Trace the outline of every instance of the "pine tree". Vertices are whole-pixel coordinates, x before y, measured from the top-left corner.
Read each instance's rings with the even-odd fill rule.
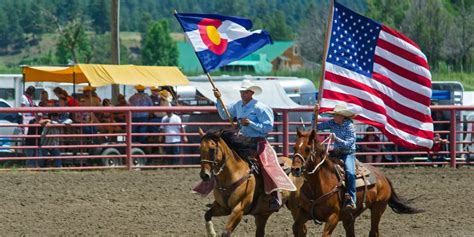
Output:
[[[145,65],[176,66],[178,62],[178,54],[176,42],[171,38],[169,30],[168,23],[164,21],[155,22],[151,24],[148,28],[147,33],[143,40],[142,57],[142,63]]]

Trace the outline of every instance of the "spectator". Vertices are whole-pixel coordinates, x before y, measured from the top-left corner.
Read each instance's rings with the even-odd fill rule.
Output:
[[[21,98],[21,107],[34,107],[36,106],[33,100],[33,98],[35,91],[35,87],[33,86],[29,86],[25,91]],[[29,122],[35,118],[35,113],[29,112],[25,112],[27,113],[23,113],[23,123],[25,124],[29,124]],[[25,127],[25,134],[29,133],[28,132],[28,127]]]
[[[34,137],[32,136],[37,136],[41,134],[43,130],[42,126],[38,127],[29,127],[27,135],[29,136],[25,139],[25,146],[38,146],[40,145],[38,137]],[[31,160],[26,160],[26,167],[28,168],[32,168],[43,167],[44,165],[44,160],[33,159]],[[40,151],[42,151],[40,149],[36,148],[26,148],[25,151],[25,156],[28,157],[35,157],[42,156]],[[31,120],[30,119],[29,125],[39,124],[39,119],[41,118],[35,118]],[[39,113],[38,117],[42,117]]]
[[[81,89],[80,89],[83,93],[79,101],[79,104],[82,106],[101,106],[101,99],[95,93],[96,88],[91,86],[85,86]]]
[[[186,135],[179,135],[179,133],[185,133],[184,125],[183,127],[181,118],[177,115],[171,112],[167,112],[163,118],[161,123],[166,123],[170,125],[162,125],[161,128],[162,132],[169,134],[176,134],[174,135],[165,135],[165,144],[172,144],[187,143],[188,139]],[[180,154],[180,146],[165,146],[164,149],[166,154],[175,155]],[[180,160],[177,156],[170,159],[170,164],[181,164]]]
[[[68,93],[68,92],[60,87],[55,87],[53,90],[53,91],[58,99],[62,97],[67,99],[67,106],[71,107],[75,106],[79,106],[79,102],[71,96]]]
[[[448,140],[446,139],[442,139],[439,133],[435,133],[435,135],[433,141],[433,146],[429,153],[428,160],[429,161],[444,161],[444,155],[441,155],[437,153],[443,150],[444,150],[444,145],[448,143]]]
[[[122,131],[121,127],[120,126],[110,125],[100,126],[99,131],[102,133],[118,133]],[[115,114],[111,112],[103,112],[105,113],[101,113],[100,119],[99,119],[101,123],[115,123]],[[111,107],[113,106],[110,100],[105,98],[102,102],[102,106],[107,107]],[[106,140],[114,141],[117,141],[116,137],[110,137]]]
[[[159,92],[160,88],[158,87],[152,87],[150,88],[151,92],[150,99],[152,100],[153,106],[160,106],[161,104],[161,97]],[[150,122],[159,123],[161,122],[164,115],[162,114],[164,113],[154,112],[150,114],[150,118],[149,120]],[[159,130],[158,126],[150,126],[150,132],[155,133],[159,131]]]
[[[116,106],[129,106],[129,105],[124,95],[123,94],[119,94],[117,99],[117,103]],[[120,122],[121,123],[125,122],[126,118],[126,114],[123,112],[116,112],[114,116],[116,122]]]
[[[59,99],[57,105],[59,107],[68,107],[67,98],[63,97]],[[70,112],[62,112],[60,113],[59,114],[59,120],[61,120],[72,119],[69,113]]]
[[[160,96],[160,106],[169,107],[173,106],[171,104],[173,98],[171,94],[168,90],[164,89],[162,90],[161,90],[159,94]],[[159,116],[163,117],[168,113],[164,112],[160,112],[156,115]]]
[[[53,136],[58,135],[62,133],[62,128],[53,125],[60,124],[64,124],[68,125],[72,123],[72,119],[67,119],[63,121],[59,120],[59,115],[56,113],[48,113],[48,119],[44,119],[40,120],[40,123],[44,128],[42,132],[40,144],[42,146],[56,146],[60,144],[60,140],[59,137],[50,137]],[[41,155],[48,155],[56,157],[60,156],[59,148],[41,148]],[[55,167],[61,167],[62,163],[61,159],[54,159]]]
[[[138,85],[134,87],[137,91],[137,93],[136,93],[130,97],[129,102],[131,106],[153,106],[153,103],[149,96],[144,92],[145,88],[143,85]],[[134,112],[132,115],[132,122],[137,123],[139,123],[148,122],[149,114],[149,112]],[[146,133],[147,131],[147,126],[145,125],[134,125],[132,128],[132,132],[135,133]],[[132,140],[133,142],[146,143],[146,136],[135,136]]]
[[[383,147],[379,144],[366,144],[362,145],[363,152],[381,152]],[[373,134],[367,134],[363,137],[362,142],[380,142],[380,138],[377,135]],[[375,162],[377,163],[381,163],[382,161],[382,156],[380,155],[368,155],[366,157],[366,163],[373,163],[374,159],[373,161],[374,156],[375,156]],[[366,128],[366,132],[375,132],[375,131],[374,127],[370,126]]]
[[[95,88],[90,86],[86,86],[81,89],[83,91],[83,95],[80,99],[80,106],[86,107],[95,106],[101,106],[101,103],[99,98],[92,95],[92,91],[96,90],[95,89]],[[96,113],[90,112],[80,112],[78,118],[77,117],[78,122],[83,124],[92,123],[98,123],[99,121],[97,117]],[[98,129],[94,126],[84,126],[86,127],[82,127],[82,133],[85,134],[96,134]]]
[[[49,99],[49,95],[47,91],[46,90],[42,90],[44,91],[41,91],[40,99],[40,103],[39,101],[38,106],[43,107],[51,107],[55,105],[55,101]]]
[[[53,91],[58,99],[59,101],[61,98],[66,101],[67,108],[68,107],[72,107],[79,106],[79,102],[76,99],[69,95],[67,91],[60,87],[55,87],[53,90]],[[70,113],[70,116],[73,121],[78,121],[80,116],[74,113]]]
[[[433,122],[434,131],[438,131],[437,132],[441,131],[445,131],[450,129],[450,124],[448,123],[438,123],[440,122],[447,121],[444,118],[442,111],[437,110],[436,112],[435,110],[432,116],[433,120],[434,124]],[[447,134],[442,134],[440,137],[440,138],[445,139],[447,138]]]

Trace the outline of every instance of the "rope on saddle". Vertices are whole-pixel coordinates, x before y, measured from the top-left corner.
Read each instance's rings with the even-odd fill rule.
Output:
[[[364,182],[364,189],[363,200],[362,205],[364,210],[366,207],[366,203],[368,188],[368,184],[366,178],[364,174],[362,174],[362,178]]]

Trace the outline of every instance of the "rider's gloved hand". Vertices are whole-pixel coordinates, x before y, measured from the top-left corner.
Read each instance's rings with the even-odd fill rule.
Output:
[[[318,103],[316,103],[314,107],[314,113],[317,115],[319,112],[320,107]]]
[[[216,88],[214,90],[213,88],[214,95],[216,98],[220,98],[221,96],[221,95],[220,91]]]

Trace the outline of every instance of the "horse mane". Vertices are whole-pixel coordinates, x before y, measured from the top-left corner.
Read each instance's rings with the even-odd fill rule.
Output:
[[[202,139],[207,138],[212,140],[218,142],[219,138],[223,139],[225,143],[241,157],[247,157],[251,155],[251,153],[256,147],[248,138],[238,134],[238,130],[230,128],[222,128],[220,129],[212,129],[206,132]]]

